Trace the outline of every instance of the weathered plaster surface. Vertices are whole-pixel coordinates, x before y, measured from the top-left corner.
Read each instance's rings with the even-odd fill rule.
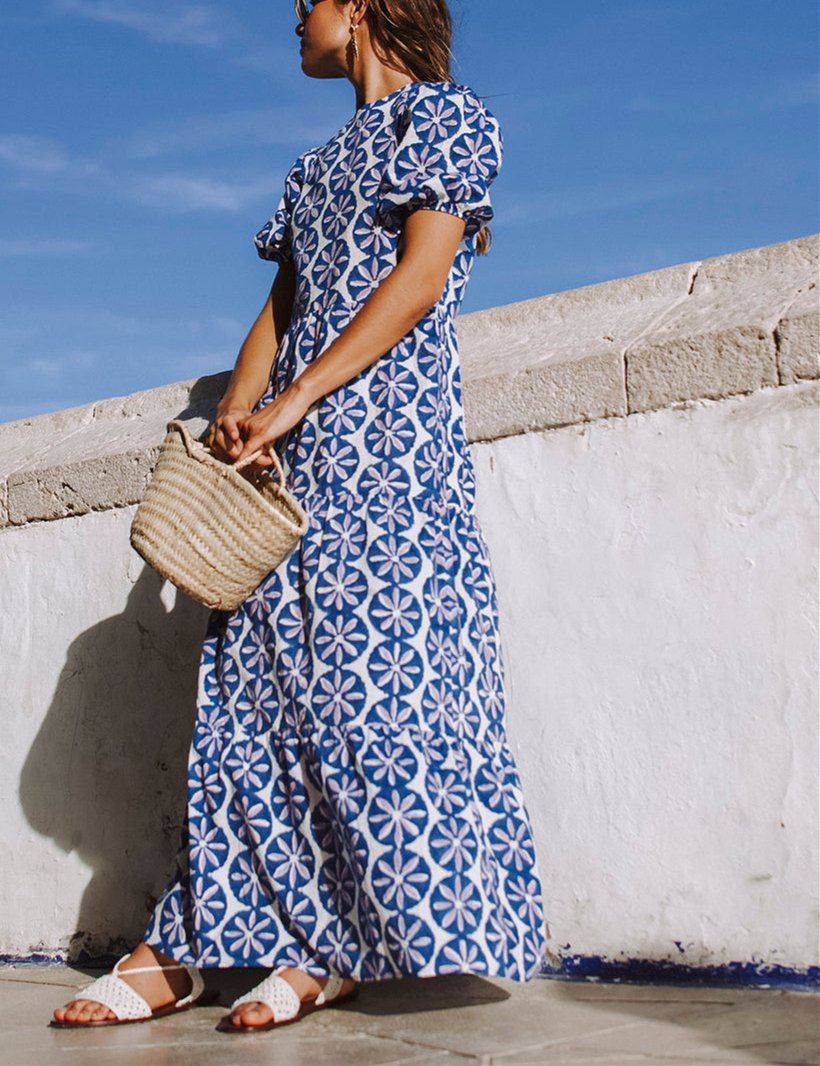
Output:
[[[754,958],[803,968],[818,962],[818,752],[817,385],[805,383],[746,396],[510,438],[475,448],[481,518],[496,572],[508,669],[509,729],[522,771],[544,873],[551,951],[706,965]]]

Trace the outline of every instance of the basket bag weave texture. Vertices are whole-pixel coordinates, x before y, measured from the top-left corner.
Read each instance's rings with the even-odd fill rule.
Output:
[[[174,419],[167,424],[167,431],[150,481],[133,519],[130,532],[131,547],[153,568],[183,592],[211,609],[232,610],[239,606],[291,552],[309,526],[309,517],[296,498],[285,488],[281,462],[272,445],[268,448],[280,481],[274,481],[267,470],[249,466],[264,449],[232,464],[217,459],[205,444],[194,439],[183,422]]]

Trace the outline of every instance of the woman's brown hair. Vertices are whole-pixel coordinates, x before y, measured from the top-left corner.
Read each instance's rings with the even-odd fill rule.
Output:
[[[452,47],[452,23],[447,0],[369,0],[366,12],[370,39],[377,59],[394,69],[399,69],[420,81],[452,81],[451,67]],[[489,228],[485,226],[476,235],[476,255],[486,254],[490,247],[492,238]],[[401,65],[397,68],[393,65],[396,60]]]

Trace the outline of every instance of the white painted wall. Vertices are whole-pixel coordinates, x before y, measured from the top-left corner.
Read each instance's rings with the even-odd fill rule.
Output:
[[[563,953],[709,964],[757,961],[802,969],[818,962],[817,386],[807,381],[713,402],[707,401],[474,444],[481,521],[497,575],[509,698],[508,728],[536,833],[553,962]],[[4,673],[6,742],[0,750],[0,893],[0,952],[67,951],[72,933],[91,952],[127,950],[144,929],[150,902],[169,877],[185,798],[185,763],[195,712],[196,667],[208,612],[159,580],[129,547],[130,507],[4,529],[0,535],[0,636]]]
[[[807,384],[510,438],[477,448],[481,519],[496,571],[509,671],[509,733],[520,764],[544,877],[551,952],[672,961],[690,965],[764,961],[802,969],[818,962],[818,623],[817,388]]]
[[[159,892],[170,874],[185,800],[187,752],[195,716],[196,670],[208,611],[161,580],[130,547],[128,536],[133,507],[4,530],[0,539],[0,627],[5,693],[5,742],[0,749],[0,803],[5,816],[0,823],[0,892],[6,904],[0,911],[0,952],[22,956],[38,951],[66,953],[76,930],[76,944],[94,952],[130,948],[145,928],[146,895]]]

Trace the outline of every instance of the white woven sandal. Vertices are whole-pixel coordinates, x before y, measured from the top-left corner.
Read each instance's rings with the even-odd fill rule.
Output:
[[[262,1002],[270,1008],[273,1018],[264,1024],[237,1026],[230,1021],[230,1014],[222,1018],[216,1029],[223,1032],[243,1033],[269,1030],[284,1024],[295,1022],[312,1012],[330,1005],[335,1006],[356,996],[358,991],[357,986],[343,995],[339,994],[344,982],[343,978],[333,975],[329,976],[324,986],[314,999],[302,1000],[289,982],[278,974],[289,967],[281,966],[276,968],[253,989],[233,1002],[230,1009],[232,1015],[235,1008],[243,1003]]]
[[[153,1010],[145,999],[119,975],[119,966],[133,953],[126,953],[115,965],[112,972],[97,979],[76,994],[75,999],[84,998],[91,999],[109,1008],[116,1015],[115,1019],[60,1021],[53,1019],[49,1023],[52,1027],[75,1028],[115,1025],[145,1021],[185,1010],[194,1005],[204,990],[204,981],[198,969],[187,964],[155,965],[134,968],[124,971],[129,974],[147,971],[184,968],[188,973],[192,983],[191,991],[184,997]]]

